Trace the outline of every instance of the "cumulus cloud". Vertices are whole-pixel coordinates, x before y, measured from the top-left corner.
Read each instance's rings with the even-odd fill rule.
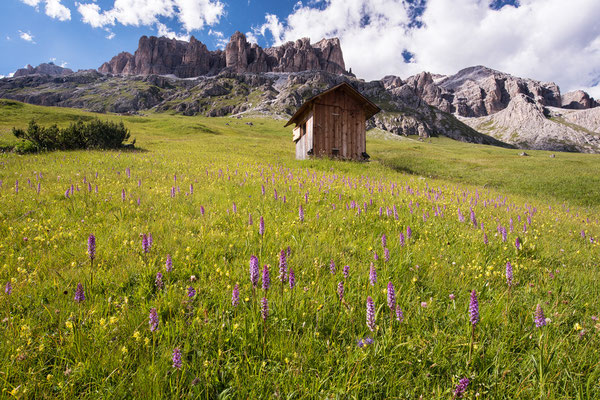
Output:
[[[248,42],[251,43],[258,43],[258,39],[254,32],[246,32],[245,36],[246,36]]]
[[[29,31],[25,32],[26,31],[20,31],[19,29],[19,36],[22,40],[35,44],[34,37]]]
[[[222,15],[224,14],[224,4],[217,0],[174,0],[175,6],[179,9],[178,20],[182,23],[185,30],[189,32],[201,29],[206,25],[211,26],[217,23]]]
[[[89,3],[76,3],[76,7],[82,17],[82,21],[94,27],[103,27],[118,24],[136,26],[149,26],[161,24],[160,18],[171,18],[176,17],[186,32],[202,29],[206,26],[211,26],[217,23],[224,14],[224,4],[218,0],[114,0],[112,8],[103,11],[99,5],[93,2]]]
[[[265,19],[265,23],[258,27],[253,29],[255,34],[265,36],[266,32],[270,32],[274,39],[275,44],[280,44],[284,41],[284,37],[288,37],[292,36],[294,31],[306,31],[305,26],[295,27],[290,24],[288,25],[287,30],[276,15],[272,14],[266,14]],[[296,7],[293,9],[297,10],[287,19],[293,18],[299,13]],[[306,14],[310,14],[310,8],[306,8]],[[295,40],[294,38],[289,40]]]
[[[401,0],[314,0],[306,4],[298,3],[287,17],[280,19],[275,15],[267,14],[263,24],[253,29],[253,35],[272,38],[273,45],[309,36],[313,41],[335,36],[340,38],[347,67],[351,67],[358,76],[377,80],[388,73],[405,77],[423,70],[450,75],[465,67],[480,64],[519,76],[557,82],[564,91],[579,87],[596,86],[600,77],[600,26],[597,21],[600,10],[600,2],[596,0],[523,0],[501,7],[484,0],[433,0],[408,2]],[[404,54],[412,53],[411,63],[405,62]],[[425,8],[415,14],[415,3]]]
[[[47,15],[53,18],[58,19],[61,21],[71,20],[71,14],[70,9],[61,4],[61,0],[47,0],[45,10]]]
[[[190,37],[190,35],[179,35],[169,29],[166,25],[161,23],[156,24],[158,33],[157,31],[159,37],[161,36],[166,37],[172,39],[182,40],[185,41],[189,41]]]
[[[57,19],[61,21],[66,21],[71,19],[71,13],[70,9],[63,5],[60,0],[21,0],[23,3],[36,8],[37,11],[39,11],[39,5],[45,2],[45,14],[52,18]]]
[[[217,31],[212,29],[210,29],[208,33],[208,34],[214,38],[214,42],[216,47],[220,49],[224,49],[228,43],[229,41],[221,31]]]
[[[224,36],[223,32],[219,31],[217,31],[210,29],[208,33],[209,35],[214,36],[218,38],[223,38]]]
[[[30,6],[37,7],[41,0],[20,0],[24,3]]]

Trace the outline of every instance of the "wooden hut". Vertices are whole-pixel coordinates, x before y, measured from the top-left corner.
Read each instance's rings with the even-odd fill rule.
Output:
[[[366,152],[366,121],[378,112],[380,108],[358,92],[350,84],[343,82],[313,97],[302,104],[285,126],[295,124],[293,131],[293,140],[296,144],[296,159],[306,159],[311,156],[332,157],[355,160],[363,160],[369,157]]]

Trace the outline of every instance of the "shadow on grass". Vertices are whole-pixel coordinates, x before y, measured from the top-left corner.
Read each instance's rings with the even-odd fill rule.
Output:
[[[221,135],[221,132],[216,131],[202,124],[195,124],[197,125],[190,126],[190,129],[194,131],[202,132],[203,133],[207,133],[215,135]]]
[[[400,165],[381,159],[374,159],[376,160],[371,160],[377,162],[384,167],[393,171],[410,175],[415,175],[420,176],[424,174],[422,172],[418,172],[405,165]]]
[[[130,153],[147,153],[150,151],[146,149],[139,147],[121,147],[123,148],[111,149],[105,149],[108,151],[118,151]],[[102,149],[97,149],[98,151],[102,151]],[[97,150],[95,149],[88,149],[91,150]]]

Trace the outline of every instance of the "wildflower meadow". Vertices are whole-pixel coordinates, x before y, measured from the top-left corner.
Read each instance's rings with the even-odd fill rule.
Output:
[[[252,127],[232,118],[209,119],[163,116],[159,118],[131,117],[125,121],[140,148],[136,151],[76,151],[0,156],[0,278],[2,285],[0,384],[3,398],[251,398],[554,399],[592,399],[600,397],[599,331],[600,225],[597,205],[582,206],[567,198],[559,199],[397,171],[389,149],[399,152],[413,143],[369,139],[373,160],[367,164],[327,160],[295,161],[291,136],[281,121],[255,120]],[[488,151],[489,147],[461,144],[466,151]],[[495,157],[508,157],[511,150],[494,149]],[[585,159],[597,167],[598,159]],[[444,141],[429,146],[447,146]]]

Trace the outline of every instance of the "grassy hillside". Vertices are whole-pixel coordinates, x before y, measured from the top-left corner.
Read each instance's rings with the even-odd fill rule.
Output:
[[[600,155],[591,154],[565,153],[527,150],[528,157],[519,156],[520,150],[511,150],[492,146],[467,144],[442,137],[429,139],[422,143],[416,138],[393,140],[391,135],[371,135],[368,140],[368,151],[372,158],[372,163],[360,165],[360,169],[379,174],[397,172],[496,189],[504,193],[509,193],[583,206],[600,206]],[[230,146],[240,146],[240,156],[244,156],[244,150],[250,150],[253,154],[245,156],[277,157],[283,162],[296,166],[308,166],[327,169],[333,165],[344,170],[353,169],[354,164],[345,165],[327,160],[305,163],[294,160],[294,146],[290,139],[291,133],[280,120],[189,117],[165,114],[148,114],[143,117],[106,114],[95,114],[72,109],[33,106],[8,100],[0,100],[0,147],[14,144],[17,139],[10,133],[13,126],[25,128],[32,117],[42,125],[55,123],[63,127],[78,119],[88,120],[95,117],[115,121],[124,121],[138,140],[138,145],[145,149],[158,148],[163,149],[173,141],[180,142],[185,141],[194,146],[200,142],[207,143],[218,153]],[[198,138],[195,134],[208,134]]]
[[[0,154],[0,283],[4,286],[1,347],[2,397],[45,398],[453,398],[459,379],[470,379],[465,398],[524,399],[600,398],[598,299],[600,295],[598,197],[592,196],[599,160],[589,155],[533,153],[530,157],[518,157],[516,151],[438,140],[423,142],[370,137],[371,163],[294,160],[290,133],[281,121],[222,118],[209,119],[161,114],[144,117],[100,116],[127,124],[141,149],[134,152],[73,151],[30,155]],[[66,123],[93,115],[75,110],[43,108],[3,101],[0,111],[0,139],[5,146],[15,142],[9,132],[12,125],[25,126],[32,116],[41,124]],[[249,271],[252,255],[257,257],[258,276],[254,287]],[[94,234],[96,246],[91,258],[87,239]],[[270,276],[270,286],[263,289],[265,264]],[[509,285],[506,275],[508,261],[514,275]],[[537,327],[534,321],[538,304],[547,319],[537,313]],[[474,293],[478,301],[478,313],[470,300]],[[85,298],[75,292],[80,283]]]

